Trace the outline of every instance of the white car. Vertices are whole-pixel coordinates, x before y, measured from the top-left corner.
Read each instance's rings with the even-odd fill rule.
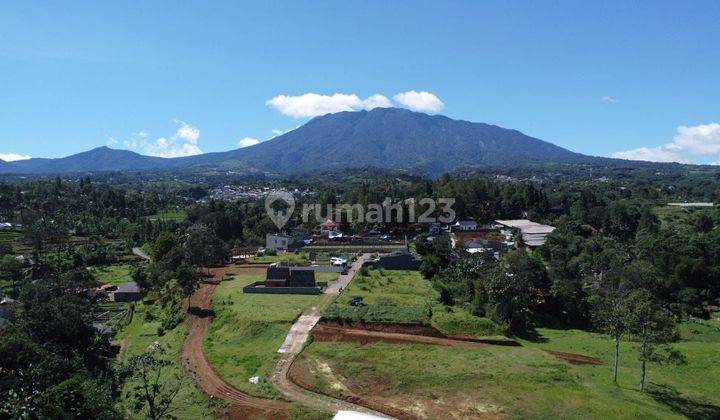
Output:
[[[347,264],[347,260],[342,258],[336,257],[331,257],[330,260],[331,264],[335,266],[343,266]]]

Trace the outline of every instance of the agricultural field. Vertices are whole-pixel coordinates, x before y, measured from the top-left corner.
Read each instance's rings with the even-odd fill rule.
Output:
[[[204,344],[204,352],[209,362],[222,378],[240,390],[259,397],[279,398],[280,394],[269,382],[267,378],[278,360],[278,350],[295,320],[303,311],[320,302],[323,296],[287,295],[243,294],[242,289],[245,285],[264,279],[264,274],[236,274],[229,280],[222,281],[216,290],[213,299],[213,306],[216,316],[209,328]],[[259,375],[259,384],[253,384],[248,379]]]
[[[104,284],[120,285],[119,284],[132,281],[132,274],[134,266],[130,264],[117,264],[113,265],[89,267],[89,270],[98,281]]]
[[[23,234],[19,231],[13,230],[0,230],[0,244],[11,244],[15,242],[19,241]]]
[[[648,368],[648,390],[644,393],[638,391],[640,368],[635,343],[623,343],[621,352],[619,386],[611,383],[612,342],[606,336],[577,330],[540,329],[534,341],[521,341],[522,347],[490,346],[468,348],[436,346],[420,344],[406,345],[380,343],[370,344],[312,342],[300,356],[291,373],[294,380],[325,394],[340,398],[359,395],[370,401],[422,418],[496,416],[555,418],[633,418],[717,418],[720,414],[720,398],[716,391],[720,386],[720,329],[705,320],[682,324],[682,340],[674,345],[686,358],[685,364],[650,364]],[[602,365],[576,365],[555,357],[544,350],[578,353],[600,359]]]
[[[159,343],[166,351],[164,358],[171,362],[171,369],[166,372],[168,379],[172,374],[180,373],[186,376],[181,389],[174,403],[177,410],[174,414],[179,418],[208,419],[215,418],[215,412],[224,407],[219,403],[211,403],[196,386],[193,377],[185,373],[185,371],[177,359],[188,331],[186,324],[181,323],[171,330],[165,331],[162,336],[158,335],[158,330],[161,325],[159,309],[137,302],[134,317],[130,323],[117,333],[116,339],[122,344],[121,354],[118,359],[118,363],[126,362],[131,357],[145,353],[152,344]],[[140,416],[134,416],[130,408],[131,402],[129,398],[130,384],[126,384],[122,390],[118,404],[122,413],[128,418],[145,418]]]
[[[439,293],[433,288],[430,282],[422,277],[418,271],[369,269],[366,276],[359,273],[347,288],[323,314],[325,319],[334,320],[343,319],[353,321],[387,323],[420,324],[434,327],[444,333],[478,337],[503,336],[503,329],[486,318],[476,317],[459,307],[447,308],[438,302]],[[356,298],[362,298],[363,306],[352,306],[351,301]]]

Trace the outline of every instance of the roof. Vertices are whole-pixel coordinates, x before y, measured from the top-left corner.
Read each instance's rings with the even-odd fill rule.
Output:
[[[117,287],[116,294],[117,292],[124,293],[139,293],[141,292],[140,288],[137,284],[136,282],[127,282],[126,283],[122,283]]]
[[[386,417],[382,417],[371,414],[364,413],[355,411],[345,410],[339,410],[332,419],[335,420],[367,420],[382,419],[386,419]]]
[[[495,222],[508,227],[521,230],[523,242],[529,246],[542,246],[545,242],[546,236],[554,231],[555,227],[538,223],[525,219],[516,219],[512,220],[496,220]]]
[[[330,219],[328,219],[322,223],[321,226],[322,227],[335,227],[339,226],[339,224]]]
[[[460,220],[462,221],[457,221],[455,225],[458,226],[476,226],[477,224],[477,222],[473,220]]]
[[[715,203],[709,202],[685,202],[681,203],[679,202],[676,202],[672,203],[667,203],[667,206],[678,207],[713,207]]]
[[[272,266],[268,268],[266,274],[266,280],[286,280],[290,277],[290,272],[289,267],[284,267]]]

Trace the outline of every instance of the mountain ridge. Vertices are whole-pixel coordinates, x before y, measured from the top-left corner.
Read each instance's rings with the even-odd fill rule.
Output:
[[[433,174],[437,174],[462,167],[526,165],[540,163],[609,163],[615,159],[588,156],[571,151],[513,129],[508,129],[494,125],[453,119],[440,115],[432,115],[396,108],[376,108],[372,110],[341,112],[315,117],[297,129],[250,147],[177,158],[165,158],[141,155],[135,152],[102,146],[70,156],[52,159],[40,158],[11,162],[0,162],[0,173],[39,174],[78,172],[169,170],[177,169],[194,170],[208,169],[260,171],[279,173],[303,172],[319,169],[336,169],[371,166],[382,168],[407,169]]]

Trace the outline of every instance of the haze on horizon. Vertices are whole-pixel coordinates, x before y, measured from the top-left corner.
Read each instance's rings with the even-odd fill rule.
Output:
[[[700,0],[691,4],[630,4],[614,2],[592,5],[563,2],[544,4],[498,2],[445,4],[325,3],[258,4],[239,6],[232,2],[174,4],[163,2],[130,6],[77,2],[66,6],[29,2],[5,5],[0,21],[0,78],[4,82],[0,103],[0,159],[8,161],[37,157],[62,157],[104,145],[154,156],[177,157],[251,146],[297,127],[313,117],[327,113],[393,106],[510,128],[584,154],[644,160],[701,163],[720,163],[720,82],[715,75],[720,59],[715,50],[720,40],[720,3]]]

